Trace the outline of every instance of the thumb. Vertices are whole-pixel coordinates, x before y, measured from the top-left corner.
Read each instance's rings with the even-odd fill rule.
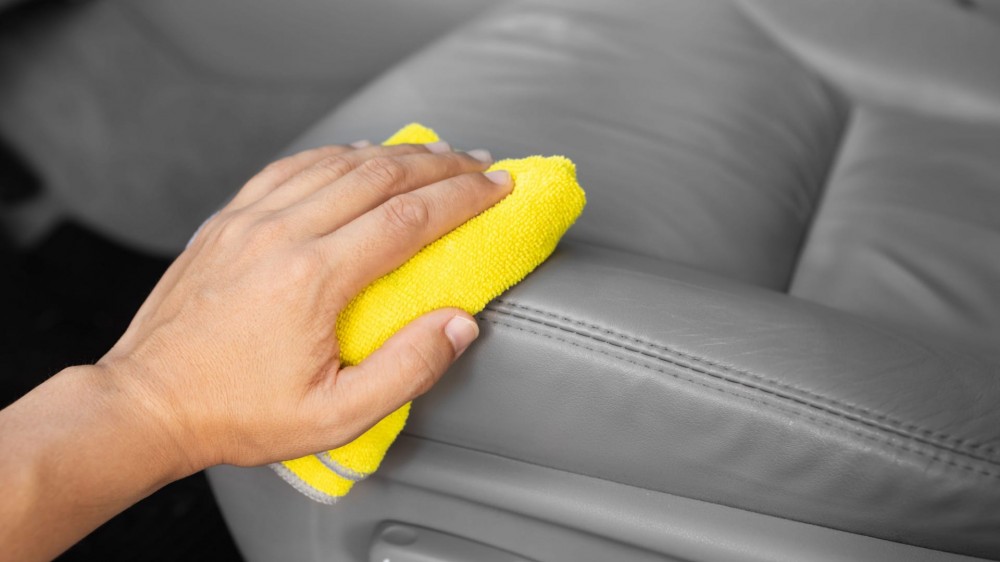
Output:
[[[418,317],[401,329],[358,365],[344,368],[338,374],[336,387],[342,405],[350,404],[350,422],[357,422],[367,428],[404,404],[426,392],[437,382],[447,369],[479,335],[479,328],[472,316],[460,309],[448,308],[433,311]]]

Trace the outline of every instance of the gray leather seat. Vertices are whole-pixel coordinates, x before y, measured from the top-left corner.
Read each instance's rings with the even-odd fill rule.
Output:
[[[575,159],[590,205],[551,260],[479,315],[484,336],[433,392],[417,402],[411,422],[381,472],[334,507],[313,505],[265,469],[215,468],[210,477],[246,558],[365,559],[377,524],[392,520],[427,527],[541,560],[710,559],[964,559],[948,552],[1000,560],[1000,64],[1000,25],[953,4],[909,0],[747,0],[743,2],[578,0],[537,0],[510,4],[458,30],[387,73],[308,132],[292,148],[386,136],[406,121],[422,121],[462,148],[487,147],[499,157],[560,152]]]

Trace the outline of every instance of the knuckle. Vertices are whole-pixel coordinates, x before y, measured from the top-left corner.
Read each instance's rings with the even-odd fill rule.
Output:
[[[334,154],[323,158],[314,165],[314,172],[323,179],[328,181],[339,178],[350,172],[353,168],[352,162],[347,158],[338,154]]]
[[[434,168],[435,172],[441,175],[441,180],[447,179],[469,171],[473,170],[477,162],[461,153],[448,152],[450,153],[433,154],[431,159],[428,160]]]
[[[454,180],[457,188],[470,191],[477,194],[484,194],[489,192],[485,187],[493,185],[492,183],[483,173],[467,173],[456,176]]]
[[[430,209],[424,198],[414,193],[407,193],[392,197],[382,205],[384,220],[390,227],[398,231],[406,231],[421,230],[429,224],[430,216]]]
[[[472,172],[459,174],[448,179],[446,183],[450,197],[469,202],[474,201],[479,201],[487,198],[492,191],[486,187],[491,184],[490,180],[481,173]]]
[[[239,212],[223,216],[218,216],[206,225],[205,232],[224,243],[230,243],[238,241],[244,237],[250,225],[247,214]]]
[[[263,176],[265,175],[270,176],[282,176],[286,175],[292,171],[293,162],[291,158],[282,158],[266,165],[258,175]]]
[[[287,262],[281,275],[294,285],[298,285],[302,282],[316,278],[321,272],[322,262],[319,257],[315,252],[304,251],[295,253],[289,257]]]
[[[404,372],[410,375],[409,380],[411,384],[411,396],[418,396],[427,392],[436,382],[439,369],[438,365],[442,364],[441,357],[435,357],[433,353],[411,343],[403,357],[403,366]]]
[[[361,165],[361,171],[367,181],[378,184],[387,185],[394,185],[403,182],[406,178],[407,172],[406,168],[399,160],[389,157],[380,156],[366,161]]]
[[[250,243],[258,245],[269,245],[282,240],[287,239],[290,233],[290,228],[287,222],[277,217],[270,217],[268,218],[259,220],[250,227],[248,233]]]

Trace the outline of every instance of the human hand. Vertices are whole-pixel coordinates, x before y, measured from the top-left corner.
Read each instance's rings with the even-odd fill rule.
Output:
[[[218,463],[256,465],[293,458],[346,444],[403,404],[428,390],[479,332],[472,317],[458,309],[439,309],[416,319],[358,366],[341,368],[335,334],[336,317],[358,292],[377,278],[393,270],[426,245],[501,200],[512,188],[507,172],[481,173],[491,164],[485,152],[455,153],[444,143],[382,147],[323,147],[276,161],[248,182],[229,204],[208,221],[159,282],[117,344],[96,365],[131,398],[130,402],[155,420],[183,462],[181,470],[190,473]]]

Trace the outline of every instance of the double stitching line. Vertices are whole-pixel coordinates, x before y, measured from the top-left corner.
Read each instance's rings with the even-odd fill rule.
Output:
[[[894,427],[884,428],[891,431],[913,431],[942,443],[927,443],[942,446],[951,445],[971,450],[964,453],[974,455],[981,451],[986,454],[996,454],[1000,449],[976,443],[944,433],[926,429],[914,424],[902,422],[883,414],[876,413],[858,406],[842,403],[828,397],[795,387],[781,381],[738,369],[715,363],[707,359],[691,355],[660,344],[616,332],[605,327],[585,322],[565,316],[515,303],[498,299],[495,303],[537,314],[600,332],[609,336],[668,353],[724,372],[747,377],[834,407],[865,416]],[[546,324],[530,317],[504,311],[491,305],[490,310],[526,320]],[[593,337],[587,334],[578,332],[553,324],[552,327],[587,337]],[[853,420],[869,424],[875,423],[860,419]],[[994,459],[980,458],[992,463]],[[916,439],[922,439],[921,437],[906,435]],[[836,415],[843,415],[838,412],[831,412]],[[594,337],[595,341],[605,341]],[[747,384],[737,380],[737,384]],[[606,342],[613,345],[613,341]],[[803,401],[807,405],[814,406]]]
[[[747,399],[834,429],[846,431],[852,435],[919,455],[951,466],[1000,480],[1000,474],[971,465],[955,462],[939,455],[860,432],[843,424],[835,425],[829,421],[784,407],[740,394],[660,368],[655,367],[587,345],[540,331],[528,329],[505,321],[485,318],[490,323],[561,342],[664,374],[720,393]],[[860,423],[874,430],[889,431],[901,437],[934,446],[920,437],[901,433],[897,430],[881,427],[867,420],[858,419],[793,396],[788,396],[765,388],[761,388],[744,381],[736,380],[648,352],[627,347],[618,342],[603,340],[592,335],[526,316],[501,310],[492,305],[486,311],[559,330],[566,333],[612,346],[628,353],[639,355],[711,377],[717,380],[736,384],[777,398],[791,401],[834,416],[844,421]],[[603,332],[648,344],[652,347],[663,347],[613,332],[604,328],[593,326]],[[989,464],[997,464],[993,461],[964,452],[945,449],[950,452],[966,455]],[[700,362],[730,372],[740,372],[702,360]],[[554,315],[519,305],[512,306],[550,316]],[[579,325],[589,326],[573,319],[559,317]],[[494,301],[503,304],[512,305],[501,301]]]

